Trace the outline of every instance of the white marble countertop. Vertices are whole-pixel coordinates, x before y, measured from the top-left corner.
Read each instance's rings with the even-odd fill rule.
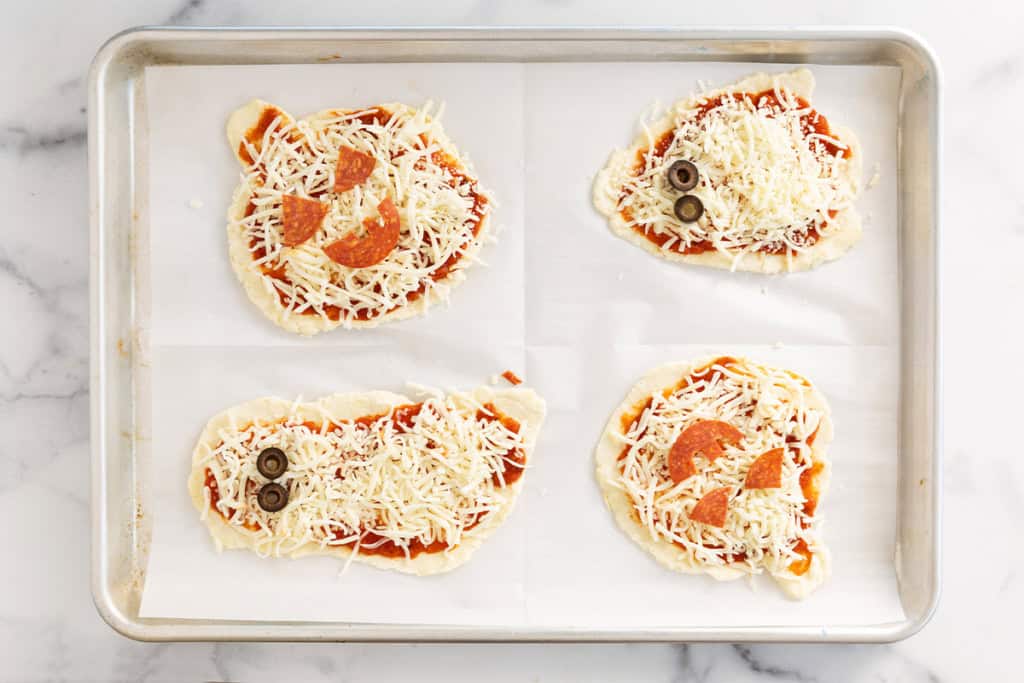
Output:
[[[1014,134],[1024,100],[1024,53],[1019,34],[1024,5],[988,0],[940,10],[937,3],[866,0],[855,4],[802,1],[685,3],[677,1],[584,3],[580,0],[400,3],[379,0],[365,3],[181,0],[93,3],[37,0],[8,6],[0,32],[3,61],[0,113],[0,166],[7,218],[0,247],[0,296],[9,319],[0,346],[0,427],[8,440],[0,450],[0,511],[1,582],[8,590],[0,605],[0,681],[221,680],[388,681],[443,676],[448,680],[524,681],[660,680],[925,681],[1009,679],[1020,676],[1014,635],[1024,591],[1020,578],[1024,457],[1005,436],[1021,417],[1014,389],[1024,378],[1024,366],[1010,361],[1024,343],[1019,297],[1024,291],[1024,202],[1021,198],[1023,141]],[[88,262],[85,71],[96,49],[111,33],[138,24],[221,25],[698,24],[861,24],[902,26],[920,33],[936,49],[945,72],[944,276],[945,414],[945,553],[943,597],[935,618],[921,633],[899,644],[878,646],[587,645],[423,645],[145,644],[128,641],[107,628],[95,611],[89,594]]]

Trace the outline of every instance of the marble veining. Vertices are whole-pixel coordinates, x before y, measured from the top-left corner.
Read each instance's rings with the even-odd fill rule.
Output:
[[[0,351],[0,514],[5,521],[0,527],[0,584],[8,588],[0,605],[0,681],[126,681],[203,680],[402,681],[414,679],[513,681],[962,681],[1019,679],[1018,612],[1024,596],[1016,570],[1024,560],[1019,531],[1024,525],[1024,459],[1005,435],[1020,419],[1016,388],[1024,379],[1024,366],[1014,362],[1024,341],[1019,302],[1024,290],[1019,254],[1024,247],[1023,141],[1014,134],[1024,99],[1018,29],[1024,19],[1024,5],[983,0],[964,7],[868,0],[852,5],[783,0],[766,3],[713,2],[699,8],[673,0],[628,3],[573,0],[441,0],[431,3],[349,3],[204,0],[87,4],[58,0],[37,0],[10,7],[0,28],[4,92],[0,105],[0,181],[5,197],[0,260],[0,296],[6,316]],[[944,596],[934,620],[920,634],[895,645],[524,645],[142,644],[119,637],[95,614],[89,590],[88,261],[89,257],[85,111],[88,62],[104,39],[134,24],[342,25],[579,24],[686,25],[701,24],[890,24],[913,28],[933,44],[943,64],[945,81],[944,324],[946,415]]]

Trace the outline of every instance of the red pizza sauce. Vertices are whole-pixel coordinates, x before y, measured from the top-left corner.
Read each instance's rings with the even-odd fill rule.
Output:
[[[789,571],[795,575],[800,576],[807,572],[810,568],[813,556],[806,542],[803,538],[799,538],[794,546],[794,550],[803,557],[803,559],[795,561],[788,566]]]
[[[815,133],[833,137],[827,119],[811,108],[806,100],[792,96],[799,108],[808,110],[801,117],[802,130],[806,136]],[[774,90],[767,90],[756,94],[748,93],[731,95],[737,99],[744,99],[770,108],[773,112],[783,109]],[[669,249],[680,254],[698,254],[715,250],[713,244],[706,240],[692,243],[684,247],[678,239]],[[672,234],[658,233],[648,230],[649,226],[641,224],[631,226],[633,230],[660,248],[672,238]],[[671,129],[661,135],[655,142],[652,156],[655,161],[659,161],[665,156],[675,137],[675,131]],[[705,101],[697,110],[692,121],[698,124],[714,109],[721,105],[727,96],[721,95]],[[826,140],[818,140],[828,155],[849,158],[851,149],[843,149]],[[769,254],[785,254],[785,245],[764,245],[757,250]],[[816,243],[820,236],[816,227],[810,226],[806,235],[805,244],[810,245]],[[641,172],[645,164],[645,156],[648,150],[642,149],[637,152],[636,172]],[[621,210],[620,214],[628,223],[633,221],[632,212],[627,208]],[[831,209],[828,214],[832,219],[837,212]],[[627,196],[632,192],[626,189],[621,197]]]
[[[238,156],[247,164],[252,164],[254,160],[247,147],[246,142],[253,146],[259,147],[266,132],[275,119],[287,116],[279,109],[272,106],[267,106],[261,113],[261,115],[256,124],[245,133],[243,141],[239,143],[239,147],[237,151]]]
[[[702,381],[710,381],[716,372],[722,372],[715,369],[715,365],[727,369],[732,369],[737,359],[727,356],[722,356],[713,360],[704,367],[693,371],[673,386],[663,390],[662,395],[667,398],[679,390]],[[632,411],[625,413],[620,420],[621,429],[623,434],[628,433],[639,420],[643,413],[652,405],[653,396],[637,404]],[[628,455],[629,447],[627,444],[619,455],[620,461]]]
[[[418,538],[411,539],[407,549],[369,529],[360,529],[359,553],[365,555],[377,555],[394,558],[408,556],[413,558],[423,553],[437,553],[448,549],[448,543],[439,540],[426,544]],[[350,422],[368,427],[390,422],[398,433],[408,431],[423,408],[423,403],[396,406],[391,412],[360,417]],[[496,487],[511,485],[522,476],[526,462],[526,454],[519,449],[513,449],[505,454],[502,460],[502,470],[492,475],[492,481]],[[476,411],[475,420],[485,422],[500,421],[503,426],[510,431],[518,434],[521,426],[516,420],[502,413],[491,403],[486,403],[483,410]],[[209,491],[210,508],[230,523],[236,512],[230,508],[226,514],[217,506],[220,496],[216,478],[208,467],[205,471],[204,487]],[[324,424],[306,420],[301,425],[314,432],[321,433]],[[353,534],[338,529],[328,532],[323,530],[335,541]],[[486,514],[480,514],[463,529],[467,531],[481,522]],[[242,525],[251,530],[260,529],[257,524],[247,521]],[[327,431],[337,430],[338,426],[330,423]],[[354,548],[355,542],[340,544]],[[249,481],[250,488],[255,490],[255,482]],[[336,476],[340,476],[340,467],[336,472]],[[283,420],[276,424],[284,424]]]
[[[407,295],[406,303],[410,304],[422,297],[430,283],[445,279],[462,258],[464,248],[479,236],[488,201],[477,189],[477,183],[464,172],[456,159],[442,150],[437,150],[430,155],[433,162],[447,171],[451,177],[448,181],[449,187],[458,188],[464,184],[469,186],[469,195],[473,202],[468,222],[472,223],[472,235],[429,276],[430,280],[421,281],[418,287]],[[385,125],[393,115],[383,108],[373,108],[357,117],[362,123]],[[283,264],[261,263],[259,267],[264,275],[292,286]],[[341,307],[327,303],[320,309],[306,307],[298,314],[318,316],[322,313],[332,321],[338,321],[342,314]],[[292,295],[275,287],[280,304],[286,308],[301,306],[306,303],[301,291],[297,292],[294,301]],[[353,320],[365,322],[396,310],[399,305],[383,310],[362,309],[354,315]],[[268,253],[256,237],[251,237],[249,243],[253,261],[261,261]],[[277,114],[271,115],[264,125],[263,119],[268,117],[267,109],[259,124],[247,133],[247,138],[263,125],[257,139],[261,139],[263,134]],[[250,201],[246,208],[245,218],[255,212],[256,206]],[[420,139],[424,146],[429,146],[431,140],[421,133]],[[324,194],[326,190],[310,194],[315,198]],[[399,151],[391,158],[398,158],[403,152]]]

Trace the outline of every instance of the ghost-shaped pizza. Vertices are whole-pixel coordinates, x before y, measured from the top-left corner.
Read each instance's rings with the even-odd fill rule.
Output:
[[[229,116],[227,138],[244,171],[227,218],[231,265],[251,300],[273,321],[289,331],[307,335],[342,326],[351,328],[366,327],[423,313],[431,304],[446,299],[452,287],[465,278],[464,269],[473,262],[487,234],[490,199],[431,111],[394,103],[353,110],[327,110],[297,121],[277,106],[256,99]]]
[[[771,273],[805,270],[842,255],[860,238],[861,224],[853,204],[860,187],[861,157],[858,141],[850,130],[833,125],[809,104],[815,80],[807,69],[777,75],[757,74],[725,88],[690,97],[674,104],[664,116],[648,125],[628,149],[615,151],[595,180],[592,200],[617,235],[658,256],[674,261],[737,270]]]
[[[649,372],[632,390],[610,419],[596,451],[597,475],[602,493],[619,526],[638,544],[668,568],[685,573],[706,573],[722,581],[767,571],[790,597],[803,598],[825,581],[829,573],[829,555],[820,537],[818,505],[827,487],[830,472],[826,449],[833,436],[829,408],[823,396],[805,379],[790,371],[761,365],[740,358],[722,357],[697,362],[668,364]]]
[[[353,559],[381,568],[422,575],[448,571],[464,563],[509,515],[520,491],[545,412],[543,399],[524,387],[494,389],[483,386],[468,394],[439,395],[419,401],[385,391],[333,395],[308,404],[268,397],[236,406],[210,419],[195,448],[188,488],[193,502],[218,548],[241,548],[271,557],[320,554]]]

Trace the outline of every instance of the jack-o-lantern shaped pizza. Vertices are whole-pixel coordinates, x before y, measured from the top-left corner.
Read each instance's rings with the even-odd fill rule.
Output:
[[[741,358],[720,357],[695,363],[674,363],[652,370],[632,390],[613,415],[596,450],[597,476],[605,499],[621,529],[662,564],[681,573],[706,573],[722,581],[767,571],[792,598],[803,598],[820,585],[829,575],[829,555],[820,537],[818,504],[827,487],[830,472],[826,449],[833,436],[829,408],[823,396],[805,379],[790,371],[760,365]]]
[[[629,148],[615,151],[595,180],[592,200],[617,235],[666,260],[737,270],[770,273],[806,270],[842,255],[860,239],[861,223],[853,204],[860,187],[861,159],[859,144],[852,131],[833,124],[810,105],[815,79],[807,69],[775,75],[758,74],[721,89],[695,95],[674,104],[663,117],[648,124]]]
[[[251,300],[275,323],[290,331],[308,335],[338,327],[372,327],[386,321],[415,316],[446,297],[453,286],[464,279],[464,269],[473,261],[486,235],[490,199],[430,111],[401,104],[384,104],[357,110],[327,110],[298,121],[276,106],[256,99],[232,114],[227,125],[227,138],[244,171],[229,212],[228,234],[231,263]]]

